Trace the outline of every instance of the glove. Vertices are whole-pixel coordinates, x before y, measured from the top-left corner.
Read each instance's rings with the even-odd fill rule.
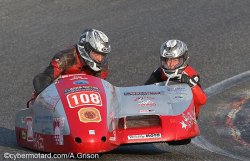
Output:
[[[196,75],[192,77],[187,76],[189,75],[183,74],[182,75],[180,81],[182,83],[187,83],[191,88],[198,84],[199,82],[199,76]]]

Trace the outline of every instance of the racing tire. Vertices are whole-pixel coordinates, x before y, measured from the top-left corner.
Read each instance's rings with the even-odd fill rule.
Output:
[[[166,142],[170,145],[174,145],[172,146],[181,145],[186,145],[190,143],[191,141],[191,139],[186,139],[184,140],[174,141]]]

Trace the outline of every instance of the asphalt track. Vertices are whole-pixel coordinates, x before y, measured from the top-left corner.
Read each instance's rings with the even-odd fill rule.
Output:
[[[178,0],[167,0],[163,1],[157,0],[123,0],[117,1],[105,0],[101,1],[95,0],[82,1],[78,0],[69,1],[65,0],[0,0],[0,88],[0,121],[0,144],[1,160],[11,160],[4,158],[4,153],[37,153],[32,151],[18,147],[15,140],[14,125],[15,113],[24,107],[32,92],[32,77],[47,66],[54,53],[77,42],[80,32],[85,28],[89,27],[102,30],[111,38],[112,52],[110,56],[110,73],[108,81],[117,86],[131,86],[143,84],[150,74],[159,64],[159,47],[167,39],[177,38],[187,43],[190,51],[190,65],[197,69],[202,79],[202,85],[210,97],[207,104],[201,112],[199,120],[201,136],[195,139],[188,146],[169,146],[165,144],[159,144],[125,145],[114,151],[101,155],[101,160],[173,160],[178,161],[185,160],[190,161],[197,160],[250,160],[249,146],[250,142],[249,96],[248,73],[235,77],[234,76],[249,70],[250,18],[250,0],[188,0],[184,1]],[[218,85],[222,80],[228,80]],[[231,77],[236,79],[227,79]]]

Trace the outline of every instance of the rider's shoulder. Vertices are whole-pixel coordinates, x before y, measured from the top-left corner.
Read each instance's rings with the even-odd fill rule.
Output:
[[[58,58],[65,57],[73,57],[75,55],[76,51],[76,50],[75,46],[71,46],[69,47],[68,47],[56,53],[54,57]]]
[[[55,62],[60,68],[72,65],[76,62],[76,49],[73,45],[72,47],[68,47],[67,49],[62,50],[55,54],[51,61],[53,65]]]
[[[198,75],[197,71],[192,67],[188,65],[187,66],[184,70],[183,73],[185,73],[190,76]]]

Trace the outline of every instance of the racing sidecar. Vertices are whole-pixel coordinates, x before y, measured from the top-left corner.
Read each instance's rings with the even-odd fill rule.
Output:
[[[174,84],[166,86],[160,84],[128,87],[116,87],[104,80],[93,76],[81,74],[65,75],[49,86],[37,96],[31,107],[22,110],[17,112],[15,126],[17,143],[21,146],[39,151],[57,153],[100,153],[110,151],[123,144],[154,142],[183,143],[189,143],[191,139],[200,134],[195,115],[192,91],[187,84]]]

